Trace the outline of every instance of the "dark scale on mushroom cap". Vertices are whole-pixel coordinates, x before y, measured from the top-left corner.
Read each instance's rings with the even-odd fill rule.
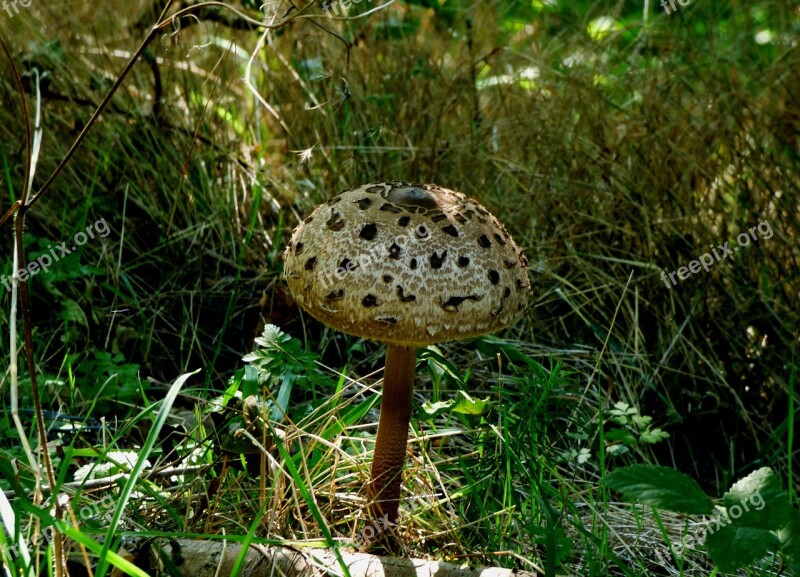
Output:
[[[526,267],[527,261],[503,226],[483,207],[463,194],[436,186],[389,182],[369,184],[345,191],[319,207],[295,231],[284,255],[286,276],[291,290],[300,305],[319,320],[340,331],[400,345],[416,346],[470,337],[498,330],[512,322],[525,306],[530,290]]]

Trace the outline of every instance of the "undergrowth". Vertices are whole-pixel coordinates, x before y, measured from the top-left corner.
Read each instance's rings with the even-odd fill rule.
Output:
[[[800,151],[800,15],[793,1],[691,2],[672,15],[628,3],[463,1],[438,2],[398,2],[361,20],[329,21],[315,12],[324,29],[304,18],[266,35],[213,8],[163,34],[141,60],[53,190],[28,214],[25,251],[31,261],[101,218],[112,229],[30,279],[34,352],[44,391],[60,491],[70,493],[81,531],[97,536],[107,531],[121,488],[82,489],[73,474],[86,465],[124,471],[131,454],[150,463],[194,470],[136,483],[120,531],[248,535],[261,540],[354,544],[363,526],[363,492],[377,417],[382,348],[331,331],[299,312],[281,277],[280,255],[291,230],[314,206],[347,186],[379,180],[429,181],[473,195],[505,223],[529,259],[535,300],[519,323],[499,337],[422,351],[401,523],[408,554],[589,575],[706,574],[714,570],[702,546],[665,557],[661,546],[703,522],[621,501],[600,479],[625,465],[662,464],[689,474],[708,495],[720,495],[755,471],[770,466],[797,505],[796,449],[799,262],[798,155]],[[38,178],[52,171],[160,11],[161,3],[36,3],[0,23],[33,103],[40,99],[44,137]],[[0,66],[0,213],[17,201],[25,177],[20,105],[4,61]],[[19,438],[6,407],[0,416],[0,484],[20,501],[36,485],[19,452]],[[665,285],[661,278],[765,221],[773,231],[710,268]],[[143,450],[170,382],[195,369],[150,450]],[[779,558],[742,572],[751,575],[786,574]],[[23,372],[21,406],[33,440],[30,395]],[[10,292],[0,287],[0,324],[9,325]],[[19,505],[18,515],[47,524],[47,514]],[[21,344],[0,338],[3,359]],[[4,364],[0,393],[8,396],[8,363]],[[242,9],[260,19],[257,5],[244,1]],[[0,275],[12,272],[9,248]],[[350,15],[376,7],[362,2]]]

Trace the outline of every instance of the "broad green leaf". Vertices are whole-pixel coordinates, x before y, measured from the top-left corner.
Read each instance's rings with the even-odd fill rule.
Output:
[[[728,525],[708,535],[705,544],[712,559],[722,572],[733,572],[762,558],[772,551],[777,551],[780,546],[780,541],[774,533],[761,529],[732,525]]]
[[[746,477],[736,482],[722,498],[723,503],[727,510],[729,518],[738,526],[757,528],[775,531],[782,529],[789,520],[789,513],[790,509],[787,493],[782,490],[779,479],[769,467],[764,467],[755,471]]]
[[[789,521],[785,526],[778,534],[781,544],[781,553],[786,559],[794,563],[800,564],[800,512],[794,509],[790,509],[788,513]]]
[[[434,402],[426,401],[422,406],[422,410],[425,414],[424,418],[430,419],[445,413],[453,412],[463,414],[479,415],[485,413],[489,404],[489,399],[474,399],[466,393],[458,390],[456,398],[445,401]]]
[[[709,514],[713,512],[713,502],[702,490],[696,482],[685,474],[667,467],[650,465],[635,465],[617,469],[602,480],[603,484],[622,493],[626,499],[677,512],[689,514]]]
[[[489,403],[489,398],[481,399],[475,399],[470,396],[464,391],[457,391],[457,400],[452,410],[457,413],[463,414],[480,415],[485,413]]]

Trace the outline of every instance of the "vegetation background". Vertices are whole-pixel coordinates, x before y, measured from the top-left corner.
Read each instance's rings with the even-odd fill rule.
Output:
[[[28,214],[24,248],[30,260],[103,218],[112,230],[29,280],[35,356],[60,484],[70,482],[82,464],[124,466],[112,451],[140,452],[158,402],[178,375],[201,368],[181,395],[165,435],[147,456],[152,464],[205,464],[204,474],[149,483],[123,521],[125,530],[249,534],[276,540],[352,539],[363,525],[360,490],[367,477],[379,397],[382,346],[332,332],[301,313],[285,287],[280,256],[293,227],[316,206],[349,185],[386,180],[432,182],[473,195],[504,222],[529,258],[534,300],[523,318],[503,335],[423,351],[403,504],[406,553],[535,570],[555,561],[564,573],[587,575],[707,574],[714,566],[700,546],[679,558],[658,553],[666,538],[681,539],[696,521],[624,502],[597,481],[609,471],[630,464],[662,464],[687,473],[711,496],[722,496],[736,480],[768,465],[797,504],[797,354],[800,326],[800,8],[795,0],[691,1],[668,13],[655,2],[398,0],[385,6],[374,0],[344,7],[350,20],[329,19],[321,4],[298,5],[304,16],[269,32],[218,6],[201,7],[158,34],[56,183]],[[43,135],[34,190],[51,174],[165,7],[162,1],[34,2],[0,13],[0,32],[9,45]],[[0,209],[4,215],[18,198],[26,177],[21,104],[6,60],[0,63]],[[268,402],[273,453],[269,459],[225,444],[245,411],[222,392],[250,387]],[[669,288],[659,278],[766,220],[775,233]],[[34,487],[6,404],[0,417],[0,485],[6,490]],[[0,391],[8,404],[11,293],[0,289]],[[289,1],[229,3],[257,20],[277,23],[297,13]],[[742,569],[743,574],[787,574],[786,560],[774,555]],[[11,276],[12,228],[3,229],[1,273]],[[88,533],[108,527],[101,511],[82,521]],[[242,362],[260,334],[267,335],[256,362]],[[21,408],[32,408],[26,371],[21,371]],[[64,413],[85,424],[81,434],[66,430]],[[74,509],[103,495],[77,491]]]

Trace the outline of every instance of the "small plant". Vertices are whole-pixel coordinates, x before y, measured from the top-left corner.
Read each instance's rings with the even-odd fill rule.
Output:
[[[618,469],[603,479],[603,484],[620,492],[629,500],[680,513],[711,516],[710,523],[677,544],[667,543],[668,547],[662,547],[663,552],[677,560],[687,546],[698,547],[702,539],[709,555],[722,572],[732,572],[755,563],[769,555],[780,556],[793,573],[800,570],[800,512],[792,507],[790,498],[771,469],[766,467],[757,470],[734,484],[723,496],[720,504],[715,506],[712,498],[705,494],[696,482],[685,474],[666,467],[649,465],[636,465]]]
[[[616,456],[624,454],[632,447],[641,443],[654,444],[669,437],[668,433],[657,427],[652,427],[652,417],[641,415],[638,408],[631,406],[621,401],[614,404],[614,408],[609,411],[611,416],[609,421],[619,426],[612,428],[605,432],[605,438],[608,443],[606,450],[609,455]]]
[[[303,403],[294,402],[290,411],[289,400],[294,389],[311,393],[312,404],[321,404],[323,399],[328,399],[335,385],[317,366],[318,354],[304,350],[300,341],[286,334],[275,325],[267,324],[260,337],[256,337],[253,351],[245,355],[242,360],[249,364],[236,371],[229,381],[226,391],[213,405],[212,412],[220,412],[234,399],[239,399],[247,409],[243,412],[246,420],[262,412],[259,399],[268,391],[267,412],[270,421],[278,423],[291,413],[293,420],[302,418],[315,408]],[[316,388],[321,388],[323,394],[315,394]]]

